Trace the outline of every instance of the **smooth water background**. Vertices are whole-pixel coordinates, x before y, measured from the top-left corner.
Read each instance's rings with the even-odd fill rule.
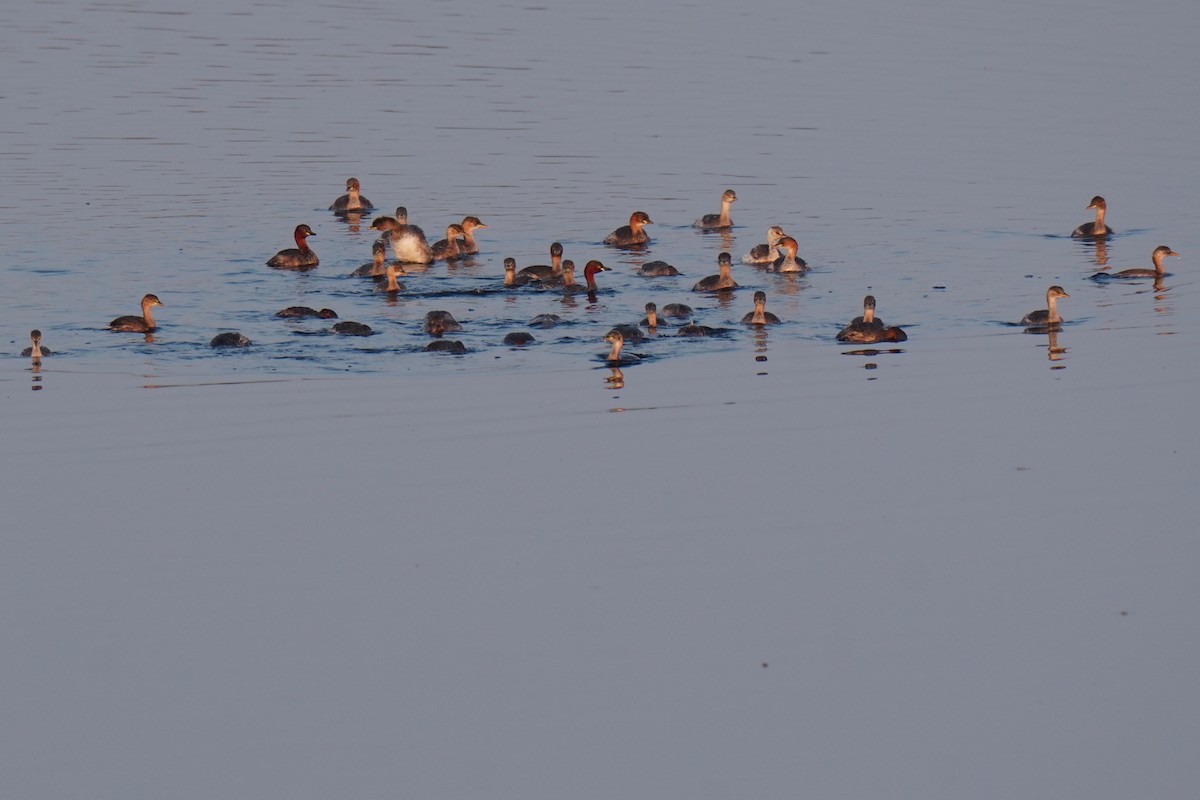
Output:
[[[672,3],[88,3],[71,0],[0,7],[3,197],[0,201],[3,445],[0,463],[0,791],[18,798],[633,797],[1194,797],[1197,785],[1197,430],[1196,151],[1199,6],[1189,2]],[[390,304],[344,275],[369,258],[372,234],[324,211],[352,174],[384,212],[403,204],[432,237],[467,213],[487,221],[476,260],[410,277],[410,295]],[[731,330],[711,340],[656,339],[618,384],[598,360],[608,325],[636,321],[646,300],[693,302],[702,323]],[[801,280],[735,267],[743,291],[723,303],[687,291],[726,248],[739,258],[775,223],[797,237],[814,272]],[[557,239],[575,261],[609,264],[596,303],[540,293],[493,294],[505,255],[536,264]],[[898,352],[852,355],[831,340],[869,291],[911,338]],[[376,337],[345,340],[270,315],[300,302],[373,325]],[[466,357],[422,354],[421,315],[438,306],[465,320]],[[314,226],[321,268],[300,276],[263,267],[300,221]],[[1053,343],[1006,324],[1039,306],[1051,282],[1064,285],[1066,326]],[[1158,243],[1181,252],[1162,285],[1086,281],[1095,269],[1145,266]],[[154,343],[102,329],[149,291],[165,300]],[[1116,236],[1103,249],[1067,238],[1093,193],[1106,195]],[[655,219],[648,254],[617,253],[598,244],[636,208]],[[554,311],[570,321],[525,351],[499,345],[534,314]],[[727,186],[739,192],[731,237],[692,231]],[[785,324],[758,335],[736,325],[758,287]],[[17,354],[35,326],[58,353],[35,371]],[[647,281],[631,273],[647,257],[672,261],[687,277]],[[248,352],[212,352],[209,337],[232,328],[255,340]]]

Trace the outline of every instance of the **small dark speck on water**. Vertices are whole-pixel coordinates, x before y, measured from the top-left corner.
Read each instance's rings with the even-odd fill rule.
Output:
[[[769,359],[764,355],[763,355],[756,356],[756,361],[759,362],[765,362]]]
[[[873,362],[869,362],[864,365],[864,369],[869,370],[874,370],[878,368],[877,364]]]
[[[761,372],[757,372],[756,375],[759,376],[765,376],[770,374],[764,371],[763,371]]]
[[[932,287],[935,291],[936,290],[944,291],[947,287],[943,285],[935,285]]]
[[[765,669],[766,667],[767,669],[769,665],[768,662],[762,662],[761,667]]]

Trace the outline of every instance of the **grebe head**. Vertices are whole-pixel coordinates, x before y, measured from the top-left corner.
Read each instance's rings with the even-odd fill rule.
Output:
[[[450,224],[446,230],[446,237],[448,241],[451,241],[465,233],[464,228],[459,224]]]
[[[767,236],[768,244],[775,245],[786,235],[781,226],[776,225],[768,229]]]
[[[1153,258],[1156,263],[1160,263],[1163,258],[1170,256],[1178,256],[1180,255],[1167,246],[1163,245],[1159,245],[1153,252]]]
[[[731,266],[732,262],[731,258],[731,254],[728,252],[721,252],[718,257],[718,266]]]
[[[731,203],[736,201],[737,199],[736,193],[731,189],[726,189],[723,193],[722,198],[722,202],[727,203]]]
[[[552,258],[560,258],[563,254],[563,245],[558,242],[553,242],[550,248],[550,251]]]
[[[360,190],[360,183],[358,179],[354,177],[349,177],[346,182],[346,189],[348,192]]]
[[[766,300],[766,296],[765,292],[760,290],[755,292],[753,296],[753,301],[756,306],[765,305]]]
[[[489,227],[477,217],[473,216],[468,216],[463,219],[461,224],[464,231]]]
[[[407,224],[408,216],[408,212],[406,207],[400,206],[396,208],[394,218],[400,224]]]
[[[790,256],[794,257],[798,251],[798,242],[793,238],[789,236],[783,236],[778,242],[778,247],[786,251]]]
[[[1054,285],[1047,290],[1047,300],[1049,301],[1053,299],[1065,298],[1070,297],[1061,286]]]
[[[645,212],[637,211],[631,215],[629,224],[632,228],[636,229],[648,224],[653,224],[653,222]]]
[[[141,304],[144,309],[157,306],[162,306],[164,305],[155,294],[148,294],[143,297]]]
[[[394,217],[381,216],[374,219],[370,225],[370,229],[384,231],[390,231],[395,229],[398,225],[397,221]]]
[[[1100,196],[1094,196],[1090,202],[1086,209],[1106,209],[1106,202],[1104,198]]]
[[[657,313],[657,305],[653,302],[649,302],[645,304],[644,308],[647,313],[653,312]]]
[[[309,226],[305,224],[301,224],[295,228],[294,233],[295,238],[298,243],[303,239],[307,237],[316,235]]]
[[[874,311],[876,307],[876,301],[874,297],[870,295],[864,297],[863,305],[864,311],[868,310]]]
[[[324,308],[317,311],[317,317],[323,319],[337,319],[338,317],[337,313],[331,309]]]
[[[585,265],[584,272],[584,276],[590,276],[602,271],[610,271],[610,269],[597,260],[591,260]],[[564,269],[566,263],[564,261]]]
[[[510,257],[506,257],[503,262],[503,265],[506,272],[515,272],[516,268],[516,263],[515,258]]]

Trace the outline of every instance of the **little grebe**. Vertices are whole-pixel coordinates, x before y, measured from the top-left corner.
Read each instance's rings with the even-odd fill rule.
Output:
[[[718,230],[731,228],[730,205],[738,199],[733,189],[728,189],[723,192],[721,203],[721,209],[719,214],[707,214],[694,222],[693,227],[705,230]]]
[[[315,234],[308,225],[300,224],[294,230],[294,237],[297,247],[281,250],[266,262],[268,266],[279,269],[292,269],[305,270],[312,269],[318,266],[319,262],[317,255],[308,245],[306,239]]]

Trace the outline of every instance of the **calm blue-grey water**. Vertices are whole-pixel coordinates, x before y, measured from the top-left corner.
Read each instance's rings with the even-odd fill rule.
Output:
[[[1197,770],[1196,425],[1200,234],[1195,223],[1198,9],[1194,3],[1037,2],[687,3],[115,3],[68,0],[1,7],[0,322],[3,453],[0,457],[0,788],[7,797],[832,797],[1193,797]],[[371,258],[371,216],[347,223],[325,210],[353,174],[382,214],[402,204],[433,239],[468,213],[486,221],[478,257],[404,277],[409,292],[390,302],[347,274]],[[640,319],[645,302],[694,304],[698,322],[727,331],[708,340],[661,336],[634,348],[650,358],[617,374],[602,365],[605,330]],[[499,289],[503,257],[543,264],[554,240],[578,263],[604,261],[597,298]],[[727,250],[736,261],[778,223],[814,269],[799,280],[736,264],[731,299],[689,292]],[[910,341],[865,355],[832,340],[869,292]],[[264,266],[300,222],[313,226],[321,267],[301,275]],[[422,315],[440,307],[463,320],[464,357],[423,353]],[[1052,338],[1013,326],[1054,283],[1066,288],[1064,329]],[[328,307],[377,331],[367,340],[326,335],[327,323],[272,318],[285,305]],[[150,291],[164,300],[153,340],[103,329]],[[1068,238],[1093,194],[1106,196],[1115,237],[1099,245]],[[1162,282],[1095,282],[1089,274],[1145,266],[1159,243],[1177,251]],[[646,252],[613,251],[600,241],[638,209],[655,219]],[[691,229],[728,187],[739,194],[728,235]],[[539,312],[566,320],[523,351],[500,344]],[[756,333],[737,324],[759,288],[784,324]],[[214,352],[206,343],[220,330],[240,330],[255,342],[246,352]],[[57,353],[37,367],[17,356],[35,327]],[[654,258],[677,265],[684,277],[642,279],[635,267]]]

